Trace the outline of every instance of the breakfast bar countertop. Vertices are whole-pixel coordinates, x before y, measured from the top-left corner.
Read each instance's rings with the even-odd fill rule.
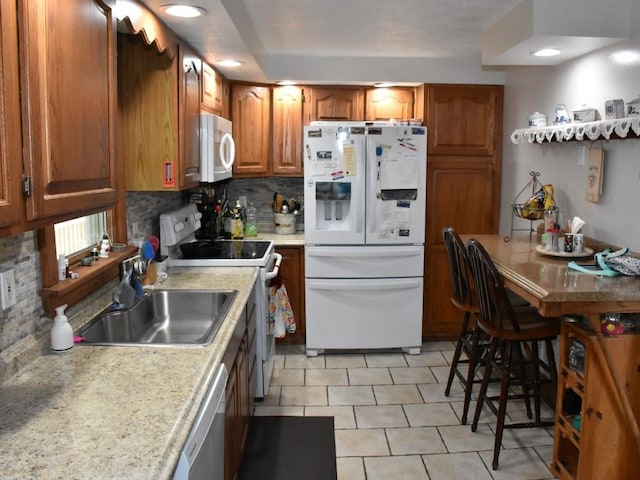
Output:
[[[640,278],[623,276],[613,277],[596,276],[568,269],[568,258],[550,256],[537,252],[535,241],[530,242],[528,235],[516,236],[507,242],[502,235],[469,235],[461,235],[464,241],[474,238],[482,244],[493,260],[498,270],[505,280],[505,284],[536,307],[544,317],[575,313],[636,312],[640,311]],[[574,258],[579,263],[594,262],[591,257]]]
[[[183,267],[171,269],[161,288],[174,289],[237,289],[238,293],[219,331],[211,344],[203,347],[174,347],[76,346],[65,354],[44,353],[15,375],[0,383],[0,476],[4,479],[43,478],[92,479],[165,479],[170,478],[217,365],[221,362],[225,351],[257,278],[257,269],[252,267]],[[79,319],[70,319],[76,326]]]

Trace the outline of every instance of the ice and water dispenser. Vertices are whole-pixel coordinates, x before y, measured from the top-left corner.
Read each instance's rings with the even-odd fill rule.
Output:
[[[316,190],[316,205],[318,218],[322,218],[326,222],[331,222],[335,221],[340,222],[349,217],[351,194],[351,182],[316,182],[315,186]]]

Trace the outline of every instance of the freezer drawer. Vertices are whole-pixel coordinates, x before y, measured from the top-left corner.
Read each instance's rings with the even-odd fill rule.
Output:
[[[421,345],[421,332],[423,296],[423,278],[384,279],[306,279],[306,341],[307,355],[313,356],[325,349],[363,349],[402,348],[411,353],[419,353]]]
[[[412,245],[410,246],[306,246],[305,251],[305,274],[307,278],[378,278],[401,277],[422,277],[424,266],[424,247],[420,245]]]

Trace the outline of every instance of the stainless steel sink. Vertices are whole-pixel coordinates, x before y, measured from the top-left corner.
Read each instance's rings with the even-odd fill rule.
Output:
[[[156,290],[147,294],[128,309],[103,311],[78,330],[76,335],[85,339],[79,345],[123,345],[138,346],[142,345],[163,346],[200,346],[210,344],[224,320],[237,293],[236,290]]]

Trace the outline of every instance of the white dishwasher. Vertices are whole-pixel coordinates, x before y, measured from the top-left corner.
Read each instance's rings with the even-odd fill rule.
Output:
[[[220,364],[216,371],[213,379],[205,397],[179,459],[174,475],[173,480],[224,480],[225,393],[226,384],[228,375],[224,364]]]

